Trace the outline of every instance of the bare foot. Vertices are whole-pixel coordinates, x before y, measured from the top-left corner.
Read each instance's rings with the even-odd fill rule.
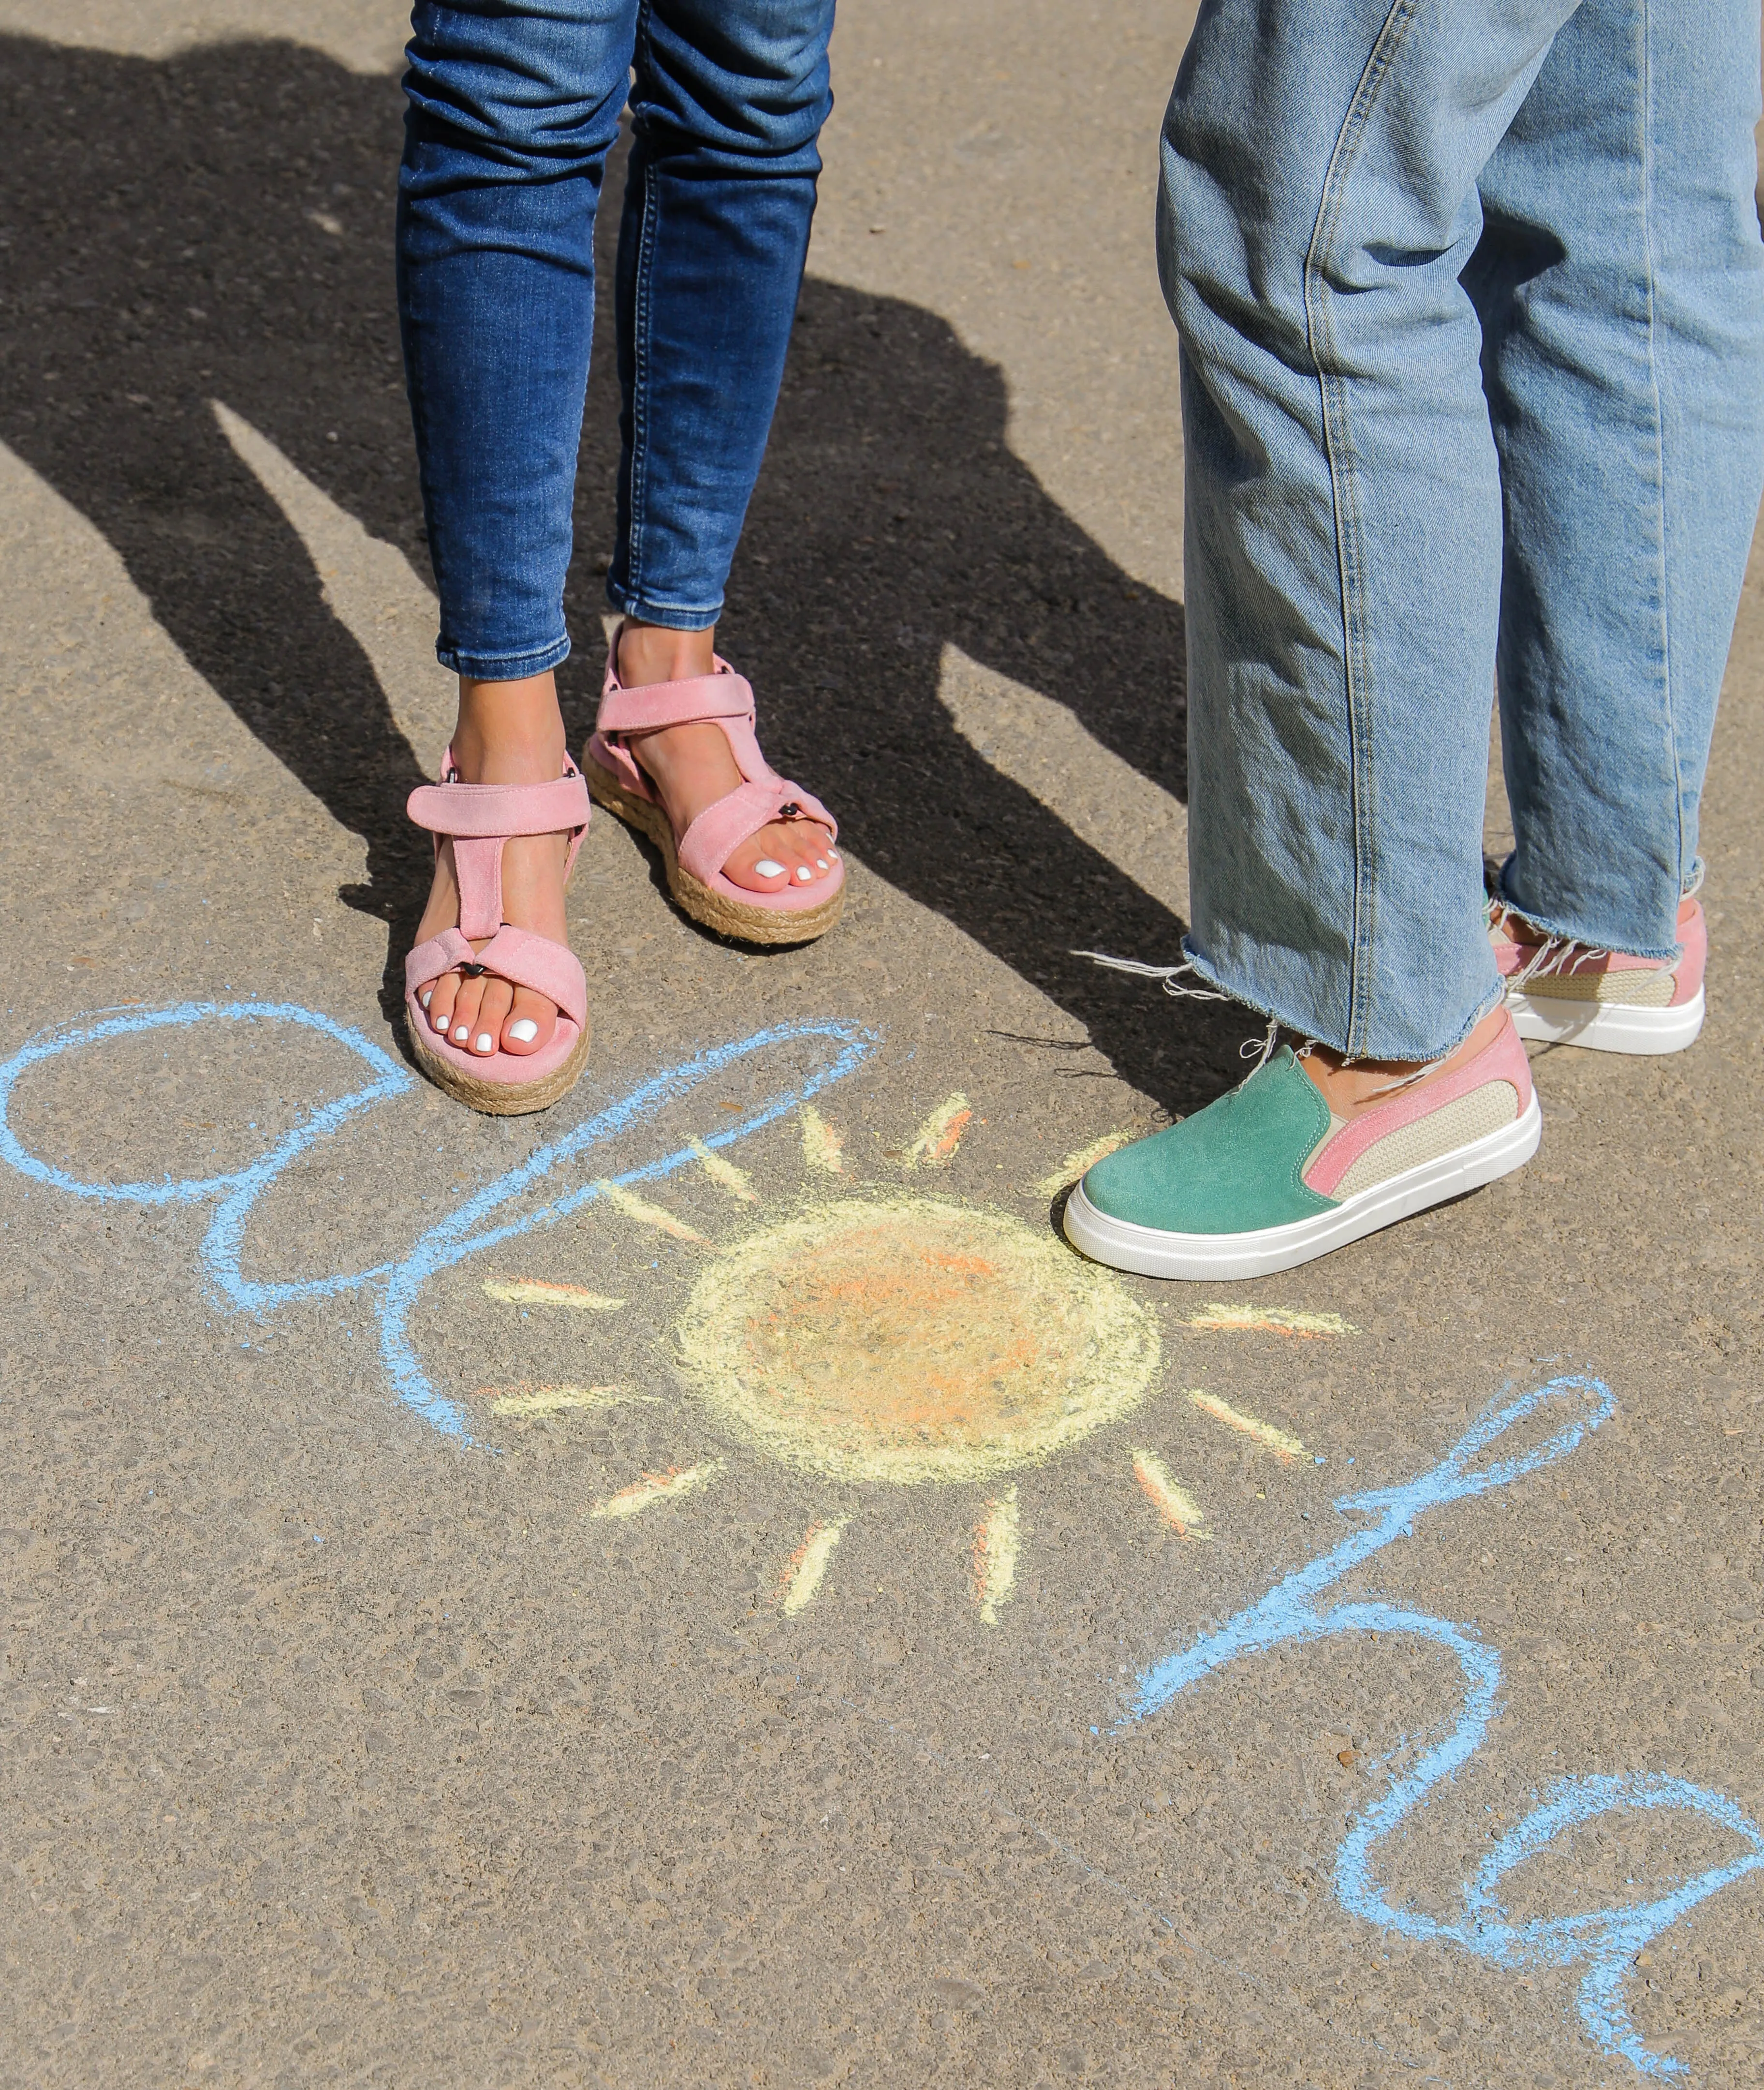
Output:
[[[677,835],[682,835],[694,818],[743,782],[723,730],[712,722],[699,721],[624,737],[626,745],[656,788]],[[828,877],[839,857],[829,831],[818,822],[805,819],[772,823],[738,845],[722,865],[723,874],[738,886],[757,892],[775,892],[788,884],[811,884]],[[686,633],[627,618],[621,629],[617,667],[619,680],[628,689],[713,673],[714,628]]]
[[[1482,1019],[1463,1043],[1442,1060],[1433,1063],[1359,1060],[1344,1065],[1340,1056],[1322,1046],[1314,1046],[1300,1062],[1336,1116],[1347,1120],[1389,1099],[1397,1087],[1425,1064],[1427,1070],[1422,1078],[1407,1085],[1416,1088],[1463,1064],[1494,1041],[1507,1017],[1504,1006],[1499,1006]]]
[[[467,783],[516,785],[553,781],[563,774],[566,738],[553,675],[549,673],[516,682],[476,682],[461,677],[458,718],[450,742],[459,777]],[[544,996],[488,974],[467,979],[457,970],[423,986],[417,996],[433,1030],[458,1048],[488,1057],[498,1048],[518,1056],[538,1052],[554,1034],[557,1011]],[[561,944],[567,941],[563,883],[569,836],[558,833],[509,838],[503,849],[501,875],[503,917],[507,922]],[[459,922],[459,900],[451,840],[438,853],[432,892],[415,938],[419,943]]]

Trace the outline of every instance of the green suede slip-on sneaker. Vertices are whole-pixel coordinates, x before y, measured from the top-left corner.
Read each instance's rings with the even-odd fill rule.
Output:
[[[1488,1047],[1451,1072],[1407,1087],[1349,1120],[1336,1116],[1289,1047],[1281,1047],[1242,1084],[1194,1116],[1109,1155],[1092,1167],[1068,1198],[1064,1228],[1071,1244],[1098,1262],[1147,1276],[1211,1280],[1253,1278],[1290,1269],[1402,1219],[1493,1180],[1521,1166],[1538,1148],[1542,1122],[1524,1049],[1509,1017]]]

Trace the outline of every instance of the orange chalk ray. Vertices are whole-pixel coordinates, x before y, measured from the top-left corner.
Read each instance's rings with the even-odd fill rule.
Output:
[[[1186,1396],[1193,1404],[1228,1427],[1261,1444],[1284,1464],[1307,1456],[1306,1445],[1294,1434],[1238,1409],[1220,1397],[1194,1388]]]
[[[1156,1455],[1146,1450],[1135,1450],[1132,1455],[1134,1472],[1138,1484],[1167,1523],[1184,1539],[1204,1539],[1211,1536],[1206,1527],[1204,1515],[1195,1501]]]

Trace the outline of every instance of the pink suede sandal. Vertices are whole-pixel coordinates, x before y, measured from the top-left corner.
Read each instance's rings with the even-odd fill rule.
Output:
[[[821,823],[837,840],[837,825],[817,799],[769,768],[756,740],[755,700],[750,684],[718,656],[711,676],[627,689],[617,680],[617,631],[611,639],[596,731],[585,750],[583,770],[596,801],[655,842],[663,852],[669,893],[688,915],[718,934],[763,945],[811,941],[833,927],[843,909],[845,870],[837,858],[828,877],[811,883],[787,884],[775,892],[751,892],[724,876],[722,867],[735,848],[774,820],[803,819]],[[721,727],[744,782],[707,809],[678,836],[656,790],[622,741],[629,735],[701,720]]]
[[[441,783],[413,789],[407,806],[412,821],[432,832],[438,856],[443,836],[453,839],[461,922],[412,948],[406,961],[406,1020],[413,1051],[424,1072],[443,1090],[477,1112],[516,1116],[546,1108],[573,1087],[585,1062],[589,1041],[585,979],[580,963],[567,947],[502,921],[501,862],[504,843],[512,836],[570,832],[564,875],[567,882],[592,812],[583,778],[566,754],[565,775],[553,783],[523,786],[474,785],[458,781],[450,746],[442,760]],[[523,1056],[498,1049],[486,1056],[463,1050],[434,1032],[416,998],[421,986],[457,968],[470,978],[488,973],[547,997],[559,1008],[556,1032],[540,1051]],[[491,940],[475,952],[471,939]]]

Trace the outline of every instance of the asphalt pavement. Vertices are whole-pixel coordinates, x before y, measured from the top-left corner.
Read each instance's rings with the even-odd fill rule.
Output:
[[[820,210],[785,394],[719,643],[757,686],[768,753],[837,809],[853,867],[845,922],[811,949],[744,955],[679,918],[642,843],[597,819],[571,897],[596,1026],[588,1075],[542,1119],[474,1118],[411,1073],[393,1021],[428,849],[402,813],[449,726],[390,297],[399,12],[383,0],[6,0],[0,6],[0,621],[10,695],[0,888],[11,957],[0,1012],[0,1537],[6,1662],[0,1708],[0,2082],[23,2086],[1215,2084],[1628,2086],[1654,2075],[1727,2090],[1764,2075],[1764,1434],[1758,1116],[1764,1070],[1764,567],[1747,584],[1706,803],[1710,1018],[1694,1050],[1660,1062],[1540,1050],[1544,1146],[1521,1175],[1280,1279],[1210,1291],[1111,1276],[1065,1249],[1056,1213],[1086,1154],[1198,1107],[1237,1078],[1254,1020],[1099,970],[1075,949],[1170,961],[1187,905],[1176,352],[1151,253],[1157,126],[1192,11],[1140,0],[844,0]],[[609,341],[590,385],[565,695],[579,737],[592,710],[616,443]]]

